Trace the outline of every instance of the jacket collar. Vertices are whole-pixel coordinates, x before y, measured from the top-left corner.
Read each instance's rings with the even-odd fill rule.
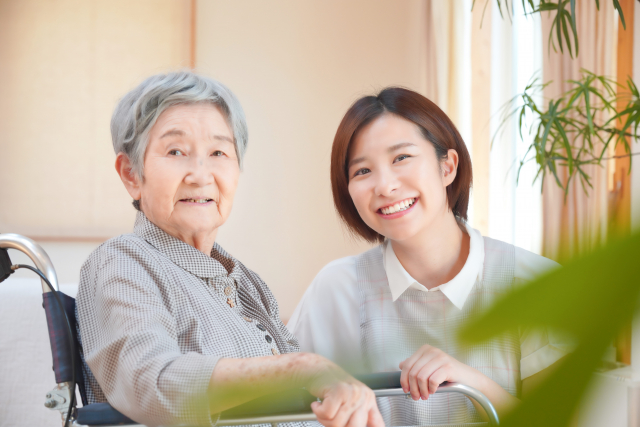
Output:
[[[238,265],[237,261],[215,242],[210,256],[206,255],[192,246],[170,235],[151,222],[142,212],[138,212],[135,222],[134,229],[134,233],[146,241],[177,265],[189,272],[201,278],[212,278],[222,276],[226,277],[236,272]]]

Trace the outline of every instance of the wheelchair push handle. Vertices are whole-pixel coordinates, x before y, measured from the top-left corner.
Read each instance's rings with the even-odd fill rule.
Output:
[[[55,290],[59,290],[56,273],[52,263],[49,257],[42,247],[30,238],[21,235],[10,233],[0,234],[0,249],[14,249],[22,252],[29,256],[36,266],[45,276],[49,281]],[[42,287],[43,293],[48,293],[50,290],[44,281],[42,281]]]
[[[273,396],[257,399],[222,413],[217,426],[232,426],[254,424],[274,424],[305,421],[316,421],[315,415],[309,411],[310,402],[317,400],[306,391],[292,391],[277,401],[288,401],[284,404],[275,403]],[[356,378],[372,389],[376,397],[404,396],[410,394],[403,391],[400,384],[400,372],[388,372],[356,376]],[[499,425],[499,419],[495,408],[486,396],[478,390],[462,384],[444,382],[435,393],[460,393],[471,398],[480,404],[487,414],[490,425]]]

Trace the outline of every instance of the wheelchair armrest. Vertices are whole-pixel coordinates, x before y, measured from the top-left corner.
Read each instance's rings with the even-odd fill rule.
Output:
[[[355,378],[359,380],[373,390],[386,389],[401,389],[402,387],[400,381],[401,371],[397,371],[395,372],[387,372],[368,374],[360,375],[356,375]]]
[[[136,425],[137,423],[119,412],[108,403],[96,403],[77,408],[76,423],[82,425],[98,426],[105,425]]]
[[[277,393],[252,400],[246,403],[230,409],[221,414],[220,419],[225,420],[240,418],[257,417],[262,417],[276,415],[302,414],[311,412],[310,406],[312,402],[318,400],[305,390],[299,389]],[[379,389],[400,388],[400,372],[389,372],[358,376],[356,378],[374,390]]]
[[[318,400],[305,390],[300,389],[296,389],[265,396],[253,400],[222,412],[220,416],[221,419],[228,419],[252,417],[259,417],[273,415],[282,415],[306,413],[311,412],[310,406],[312,402]]]
[[[252,400],[246,403],[230,409],[221,414],[221,419],[230,419],[252,417],[259,417],[275,415],[283,415],[307,413],[311,412],[310,406],[312,402],[318,400],[306,390],[298,389],[277,393]],[[400,383],[400,372],[388,372],[386,373],[381,373],[357,376],[356,378],[374,390],[378,389],[401,388]]]

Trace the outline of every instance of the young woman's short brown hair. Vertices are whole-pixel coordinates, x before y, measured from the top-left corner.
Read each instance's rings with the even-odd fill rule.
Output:
[[[404,88],[391,87],[383,90],[376,96],[366,96],[356,101],[348,110],[338,128],[333,144],[331,158],[331,180],[334,203],[341,218],[353,233],[372,243],[384,241],[384,237],[366,225],[359,215],[348,191],[349,178],[348,165],[350,146],[359,130],[366,125],[384,114],[394,114],[412,122],[417,125],[425,139],[433,144],[438,160],[446,160],[448,149],[454,149],[458,153],[459,161],[456,178],[447,188],[447,199],[450,208],[457,220],[467,220],[469,194],[472,183],[472,169],[471,160],[465,144],[455,126],[443,111],[431,101],[420,94]]]

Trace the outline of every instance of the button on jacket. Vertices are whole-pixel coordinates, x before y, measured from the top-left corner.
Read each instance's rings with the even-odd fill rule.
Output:
[[[212,373],[219,359],[267,356],[300,351],[298,343],[281,321],[276,301],[268,287],[256,274],[215,244],[210,257],[158,228],[140,212],[137,217],[133,233],[119,236],[106,242],[94,251],[82,267],[77,302],[77,313],[84,359],[90,370],[85,369],[85,384],[90,403],[107,401],[118,410],[138,422],[150,425],[183,424],[213,424],[217,418],[211,416],[206,395]]]

